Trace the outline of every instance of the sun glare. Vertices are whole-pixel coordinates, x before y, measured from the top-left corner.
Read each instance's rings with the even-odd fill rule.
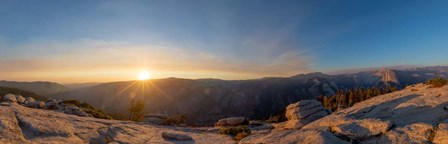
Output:
[[[141,71],[138,76],[138,79],[141,80],[146,80],[151,79],[151,76],[149,72],[147,71]]]

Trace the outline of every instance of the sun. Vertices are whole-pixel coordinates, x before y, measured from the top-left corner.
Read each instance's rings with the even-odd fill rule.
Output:
[[[141,71],[138,76],[138,80],[146,80],[151,79],[151,75],[148,71],[144,70],[146,71]]]

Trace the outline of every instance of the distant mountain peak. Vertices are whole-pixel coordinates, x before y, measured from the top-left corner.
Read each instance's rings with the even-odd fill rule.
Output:
[[[383,69],[378,70],[375,74],[381,77],[381,80],[384,82],[390,82],[399,84],[400,83],[396,75],[395,71],[390,69],[385,68],[381,68]]]
[[[327,77],[328,75],[321,72],[312,72],[314,73],[301,74],[290,77],[290,78],[295,79],[311,78],[320,77]]]

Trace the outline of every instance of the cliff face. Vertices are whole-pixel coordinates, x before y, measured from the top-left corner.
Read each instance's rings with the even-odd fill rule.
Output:
[[[398,79],[398,78],[393,70],[387,69],[382,69],[380,70],[375,74],[381,77],[382,82],[386,82],[385,83],[389,82],[393,83],[398,84],[400,83]]]
[[[356,104],[352,107],[342,110],[313,122],[303,127],[299,130],[278,130],[263,134],[252,135],[242,140],[240,143],[354,143],[436,143],[448,143],[448,86],[437,88],[432,88],[428,85],[418,84],[397,92],[375,97],[365,101]]]

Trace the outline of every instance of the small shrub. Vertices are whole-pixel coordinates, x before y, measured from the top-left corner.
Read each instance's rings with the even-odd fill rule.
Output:
[[[245,132],[250,134],[251,133],[250,129],[245,126],[238,126],[236,127],[224,127],[220,128],[219,133],[222,134],[226,134],[235,136],[239,133]]]
[[[281,115],[274,116],[270,116],[269,119],[266,120],[266,122],[271,123],[277,123],[287,121],[287,118],[283,115],[285,114],[281,114]]]
[[[65,100],[61,102],[65,104],[70,104],[74,105],[78,107],[81,107],[81,103],[83,103],[77,100]]]
[[[250,133],[245,132],[241,132],[239,133],[233,138],[237,141],[239,141],[244,138],[250,135]]]
[[[448,80],[441,78],[438,77],[438,78],[431,79],[426,82],[426,84],[428,84],[434,87],[441,87],[447,84],[448,84]]]
[[[162,122],[163,125],[177,125],[186,124],[186,117],[183,115],[179,115],[181,116],[169,117]]]

